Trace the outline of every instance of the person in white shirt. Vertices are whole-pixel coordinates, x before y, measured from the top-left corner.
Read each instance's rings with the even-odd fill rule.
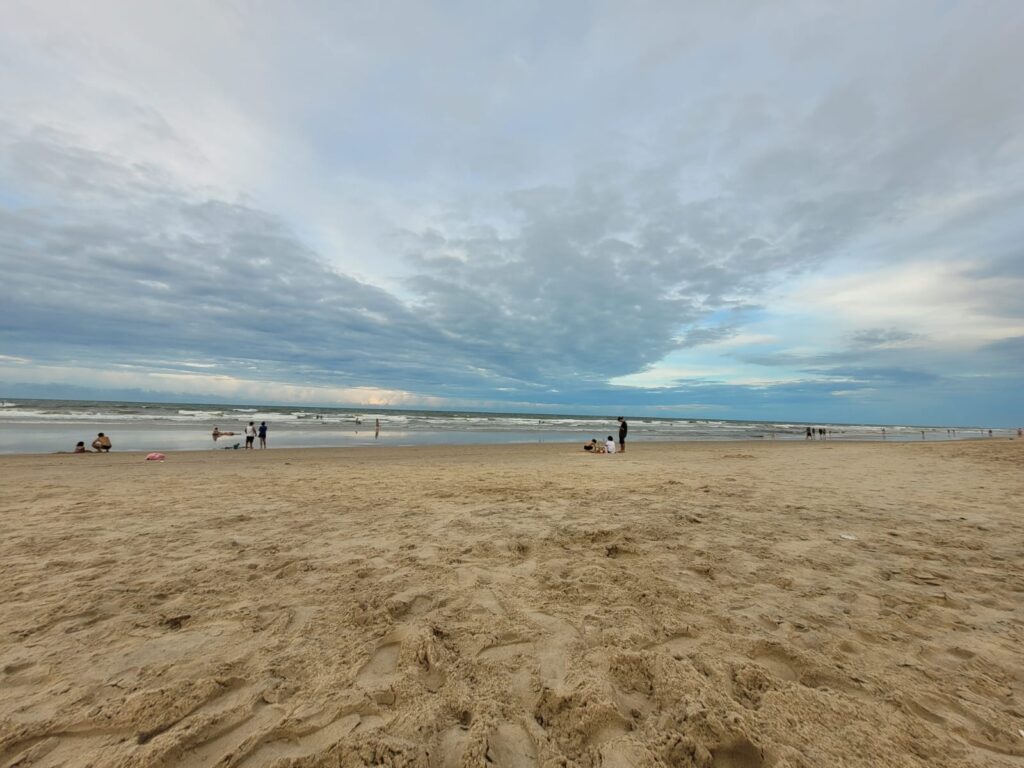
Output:
[[[612,436],[608,436],[606,442],[606,453],[611,454],[616,453],[616,445],[614,440]]]
[[[253,421],[250,421],[248,425],[245,428],[245,449],[254,449],[254,441],[257,434],[257,430]]]

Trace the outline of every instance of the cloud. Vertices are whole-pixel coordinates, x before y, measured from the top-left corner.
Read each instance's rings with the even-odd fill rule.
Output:
[[[859,409],[908,407],[900,388],[927,388],[932,406],[953,413],[967,390],[961,375],[1000,402],[1024,319],[1020,249],[1024,192],[1024,103],[1017,84],[1024,16],[1015,2],[992,2],[985,13],[912,1],[896,7],[870,2],[853,6],[655,3],[647,14],[600,6],[485,8],[314,5],[252,13],[240,5],[17,4],[0,34],[0,258],[6,290],[3,353],[43,377],[129,366],[139,376],[209,375],[342,393],[375,389],[455,402],[533,403],[540,407],[696,403],[752,413],[775,407],[832,409],[835,400],[857,400]],[[833,393],[871,391],[880,405]]]

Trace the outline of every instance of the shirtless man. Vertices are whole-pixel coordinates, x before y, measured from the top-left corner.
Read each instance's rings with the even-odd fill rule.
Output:
[[[100,431],[97,437],[92,443],[92,448],[97,452],[109,452],[112,446],[110,438]]]

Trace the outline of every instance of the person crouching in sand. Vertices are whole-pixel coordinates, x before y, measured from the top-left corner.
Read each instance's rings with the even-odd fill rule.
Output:
[[[605,446],[599,443],[597,439],[592,439],[591,441],[584,443],[583,450],[595,454],[601,453],[605,453]]]
[[[92,448],[97,452],[108,452],[111,450],[112,446],[110,438],[100,431],[97,437],[92,443]]]

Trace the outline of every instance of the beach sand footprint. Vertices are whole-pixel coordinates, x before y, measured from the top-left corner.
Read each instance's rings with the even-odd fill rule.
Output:
[[[1017,739],[995,730],[990,722],[974,712],[965,704],[952,697],[923,694],[915,697],[907,696],[903,701],[905,710],[930,723],[940,726],[956,735],[973,747],[986,752],[1017,757],[1024,757],[1024,748]]]
[[[367,662],[361,667],[356,676],[356,683],[364,688],[375,689],[387,684],[397,670],[401,645],[399,641],[388,641],[377,647]]]
[[[701,641],[699,637],[689,634],[680,634],[671,637],[664,641],[647,646],[649,650],[666,652],[675,659],[680,660],[684,658],[699,645]]]
[[[501,661],[529,654],[533,651],[534,644],[530,641],[516,640],[509,641],[486,646],[476,653],[478,659],[485,661]]]
[[[625,743],[618,741],[603,745],[600,752],[601,760],[600,764],[601,768],[640,768],[645,765],[649,765],[649,759],[645,757],[646,749],[634,743]]]
[[[280,761],[306,758],[326,751],[339,741],[356,730],[361,725],[362,717],[357,713],[349,713],[320,728],[304,729],[291,728],[284,732],[279,729],[275,732],[273,739],[268,739],[252,752],[245,762],[247,768],[268,768]]]
[[[574,626],[565,620],[540,611],[530,611],[526,613],[530,620],[541,627],[550,637],[539,647],[537,655],[541,680],[550,687],[557,687],[564,682],[567,670],[568,656],[568,647],[581,637]]]
[[[532,768],[537,765],[537,751],[533,740],[522,726],[514,723],[507,722],[499,725],[490,733],[487,740],[486,761],[495,768]]]
[[[239,758],[247,754],[270,732],[285,718],[283,714],[277,707],[257,705],[252,713],[223,725],[217,729],[191,738],[191,744],[185,743],[186,751],[173,756],[165,765],[175,765],[182,764],[210,767],[237,763]]]
[[[774,676],[784,681],[797,682],[800,676],[792,664],[792,660],[787,657],[784,653],[777,651],[769,651],[757,655],[753,658],[753,662],[763,667],[767,670]]]
[[[762,768],[765,762],[761,750],[748,739],[741,737],[712,751],[712,768]]]
[[[430,768],[460,768],[463,764],[463,757],[470,744],[471,740],[469,732],[461,726],[453,726],[441,734],[437,748],[431,751],[429,761]]]

